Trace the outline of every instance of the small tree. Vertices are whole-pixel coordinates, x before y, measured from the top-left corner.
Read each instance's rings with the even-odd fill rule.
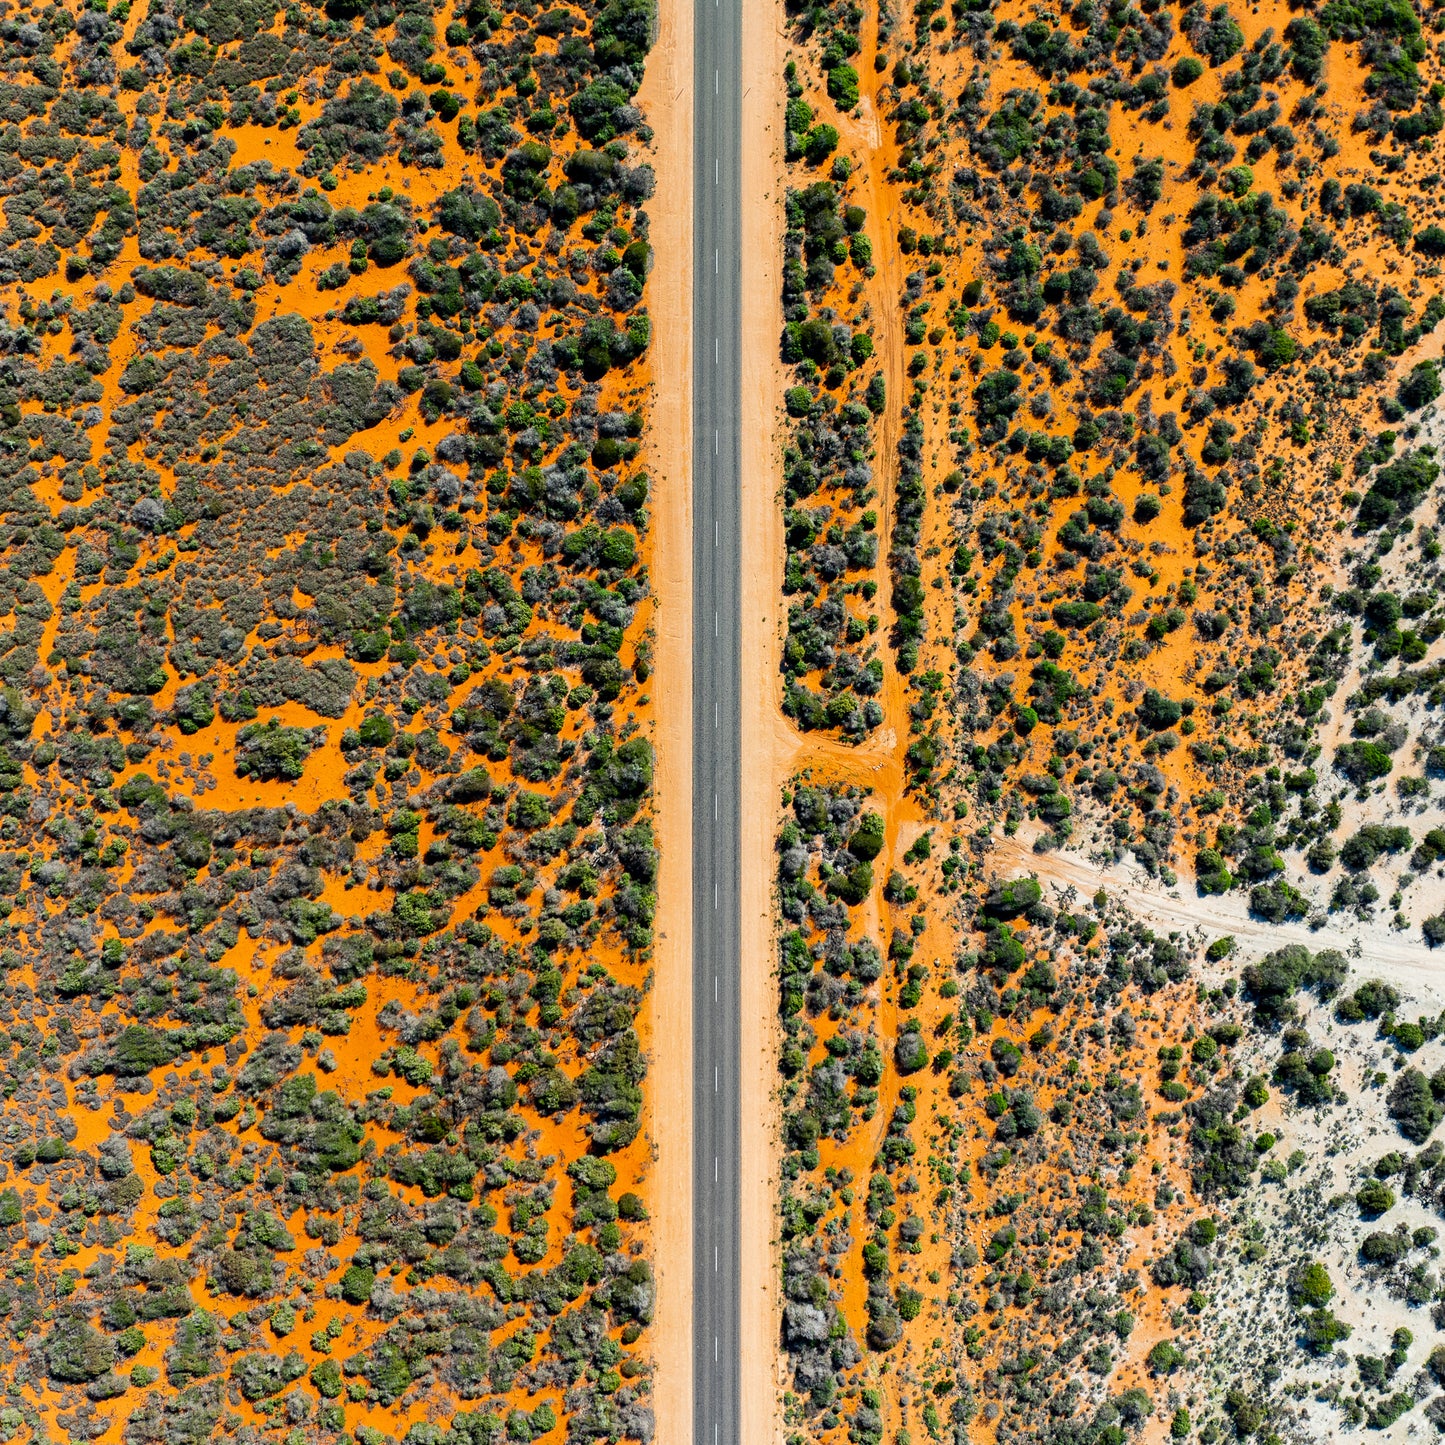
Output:
[[[1320,1261],[1313,1261],[1292,1273],[1289,1283],[1290,1297],[1297,1307],[1319,1309],[1328,1304],[1335,1291],[1327,1270]]]

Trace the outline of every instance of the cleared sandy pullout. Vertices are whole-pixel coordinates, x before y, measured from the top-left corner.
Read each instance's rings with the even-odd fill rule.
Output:
[[[654,490],[650,572],[655,608],[654,673],[650,681],[655,721],[655,826],[660,850],[654,984],[649,999],[650,1070],[647,1111],[655,1163],[648,1203],[652,1212],[657,1292],[653,1402],[659,1441],[691,1439],[693,1399],[692,994],[692,416],[693,0],[660,0],[658,37],[649,57],[639,99],[655,135],[652,158],[658,185],[648,208],[655,261],[646,294],[653,325],[651,414],[646,453]]]
[[[784,20],[780,2],[749,7],[742,40],[742,395],[741,511],[743,567],[741,581],[741,919],[741,1263],[740,1300],[741,1438],[754,1443],[784,1439],[779,1406],[783,1381],[780,1335],[779,1261],[775,1212],[779,1179],[773,1091],[777,1075],[777,1006],[773,975],[772,850],[781,788],[793,750],[792,735],[777,707],[780,649],[779,625],[783,555],[777,427],[783,388],[776,356],[781,324],[782,172]]]

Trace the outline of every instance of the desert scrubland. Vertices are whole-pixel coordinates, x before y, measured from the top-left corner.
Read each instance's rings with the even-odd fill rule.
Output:
[[[776,687],[790,769],[776,800],[778,1210],[776,1284],[788,1440],[1316,1440],[1432,1434],[1445,1414],[1445,1311],[1439,1278],[1442,944],[1445,940],[1439,446],[1441,37],[1445,14],[1399,5],[840,4],[779,9],[784,234],[779,251]]]
[[[654,1210],[676,1239],[678,1206],[655,1189],[679,1164],[656,1137],[649,1096],[659,849],[654,817],[657,662],[676,668],[676,620],[662,643],[650,562],[657,495],[648,301],[655,150],[677,155],[676,125],[655,136],[639,97],[659,17],[649,4],[445,5],[118,2],[0,12],[0,424],[3,729],[0,816],[0,1237],[0,1429],[9,1438],[182,1443],[224,1437],[462,1445],[549,1438],[646,1440],[681,1408],[676,1380],[653,1412]]]

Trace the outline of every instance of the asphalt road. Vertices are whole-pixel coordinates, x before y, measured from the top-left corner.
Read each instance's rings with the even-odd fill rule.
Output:
[[[740,865],[740,368],[741,0],[695,0],[694,327],[694,690],[693,705],[694,1049],[694,1445],[739,1445],[740,1339],[739,881]]]

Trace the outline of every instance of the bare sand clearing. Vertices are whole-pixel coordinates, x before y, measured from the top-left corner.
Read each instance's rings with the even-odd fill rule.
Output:
[[[647,454],[654,500],[650,573],[655,604],[655,821],[660,850],[654,986],[650,994],[651,1082],[648,1126],[656,1157],[651,1191],[657,1295],[654,1400],[658,1440],[672,1442],[691,1438],[693,1405],[692,1028],[691,698],[692,694],[692,284],[693,12],[691,0],[660,0],[658,38],[649,58],[640,100],[655,134],[653,161],[659,185],[649,211],[656,260],[647,291],[653,324],[651,421]]]
[[[741,1147],[741,1312],[742,1438],[751,1442],[782,1441],[779,1275],[775,1222],[778,1164],[773,1085],[777,1075],[777,1012],[773,974],[772,853],[780,791],[797,738],[778,710],[782,544],[776,428],[784,383],[775,359],[782,321],[780,292],[783,104],[783,14],[778,0],[753,12],[743,34],[742,251],[742,515],[744,568],[742,579],[742,750],[744,778],[741,801]]]

